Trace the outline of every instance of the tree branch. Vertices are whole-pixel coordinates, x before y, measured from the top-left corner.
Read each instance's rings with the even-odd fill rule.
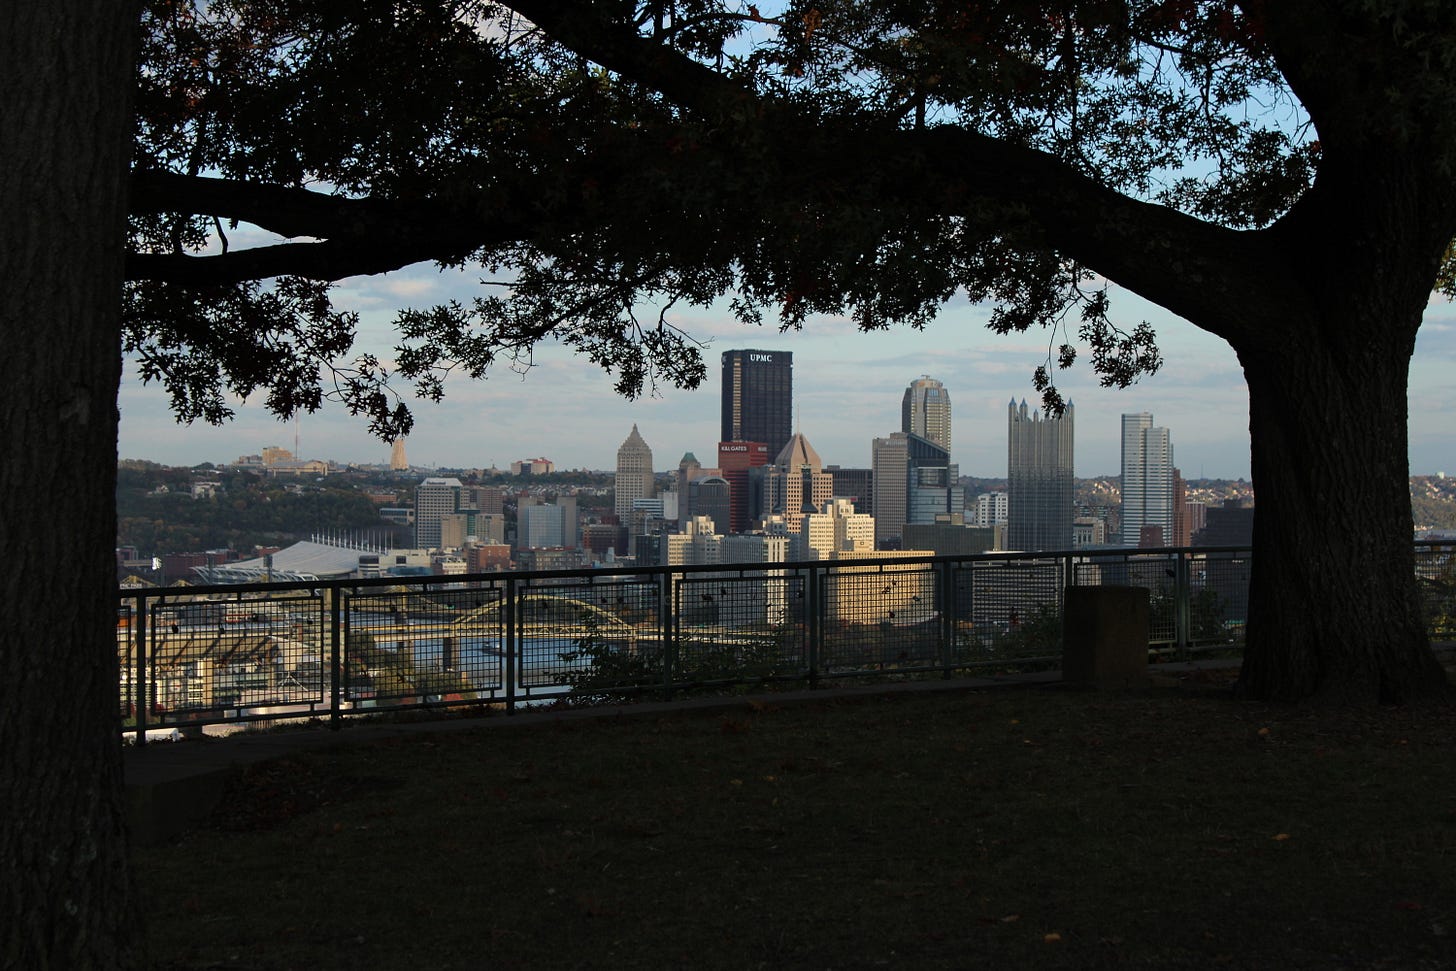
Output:
[[[1107,188],[1051,155],[951,125],[910,132],[881,117],[838,122],[806,117],[790,103],[765,98],[687,56],[642,36],[629,24],[604,17],[589,4],[544,3],[539,0],[513,0],[508,4],[563,44],[627,78],[649,86],[683,108],[709,111],[751,100],[757,110],[734,112],[739,124],[769,131],[768,141],[793,146],[791,168],[824,198],[835,191],[823,174],[838,172],[845,178],[877,178],[884,200],[925,207],[927,200],[946,199],[945,215],[977,198],[1021,208],[1042,233],[1047,245],[1175,312],[1209,321],[1209,304],[1227,303],[1227,312],[1219,315],[1230,332],[1240,327],[1249,278],[1267,277],[1271,289],[1289,286],[1271,268],[1264,235],[1230,231],[1165,207],[1141,202]]]
[[[506,245],[526,238],[533,225],[523,212],[497,206],[489,219],[480,219],[474,213],[430,200],[403,201],[333,196],[305,189],[144,171],[132,175],[131,211],[135,213],[177,212],[239,220],[289,238],[314,237],[321,240],[229,250],[219,255],[193,256],[175,253],[131,253],[127,260],[127,279],[162,280],[195,286],[225,284],[290,274],[324,281],[385,272],[425,261],[455,262],[482,248]],[[481,208],[489,204],[488,193],[480,193]]]
[[[557,3],[540,0],[512,0],[508,5],[534,23],[553,39],[597,64],[657,91],[680,107],[709,110],[736,102],[755,100],[755,92],[738,82],[659,42],[642,36],[630,23],[602,15],[594,3]]]

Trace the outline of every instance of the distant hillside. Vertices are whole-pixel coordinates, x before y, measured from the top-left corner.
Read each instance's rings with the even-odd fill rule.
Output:
[[[143,556],[231,547],[247,555],[257,545],[287,545],[316,533],[355,531],[383,536],[389,526],[380,520],[377,506],[352,484],[262,478],[254,474],[234,471],[177,469],[130,461],[120,464],[116,497],[118,521],[117,546],[135,546]],[[204,484],[213,494],[193,497],[193,483]],[[402,536],[395,541],[401,545],[408,540]]]
[[[1446,477],[1422,476],[1412,477],[1410,487],[1413,518],[1417,531],[1437,529],[1449,530],[1456,529],[1456,478]]]

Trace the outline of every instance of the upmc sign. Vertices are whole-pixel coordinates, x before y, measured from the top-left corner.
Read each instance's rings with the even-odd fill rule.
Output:
[[[764,353],[749,353],[748,358],[751,362],[774,363],[777,355]]]

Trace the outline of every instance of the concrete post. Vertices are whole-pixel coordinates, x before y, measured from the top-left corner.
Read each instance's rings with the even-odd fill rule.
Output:
[[[1066,602],[1063,629],[1063,677],[1065,682],[1100,689],[1138,689],[1146,686],[1150,610],[1148,589],[1140,587],[1114,586],[1071,586],[1066,589]]]

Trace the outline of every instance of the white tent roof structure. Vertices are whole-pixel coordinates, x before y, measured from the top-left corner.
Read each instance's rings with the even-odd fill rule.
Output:
[[[262,582],[269,579],[280,581],[342,579],[358,572],[360,556],[376,552],[309,541],[301,541],[272,555],[272,564],[270,569],[266,556],[209,567],[194,567],[195,572],[207,583],[233,583]]]

